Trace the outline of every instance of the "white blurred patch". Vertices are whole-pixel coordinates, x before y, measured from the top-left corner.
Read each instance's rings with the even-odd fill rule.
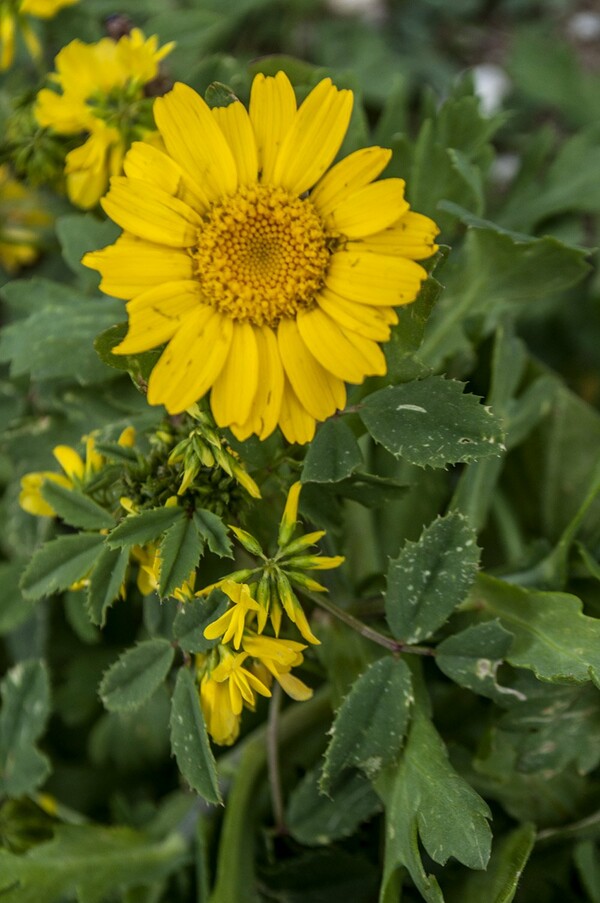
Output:
[[[600,13],[588,11],[582,11],[575,14],[570,20],[567,27],[569,35],[573,38],[580,41],[594,41],[600,38]]]
[[[505,97],[510,89],[511,83],[505,71],[500,66],[485,63],[475,66],[472,71],[474,79],[475,92],[480,99],[482,112],[489,117],[499,110]]]
[[[492,180],[498,187],[503,188],[509,185],[517,174],[521,164],[521,160],[519,155],[511,153],[498,154],[492,163],[490,176]]]
[[[374,23],[381,23],[386,17],[386,7],[385,0],[326,0],[326,4],[330,11],[339,15],[357,15],[366,21]]]

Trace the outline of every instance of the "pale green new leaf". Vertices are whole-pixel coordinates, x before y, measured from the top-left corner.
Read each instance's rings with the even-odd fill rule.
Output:
[[[0,850],[0,898],[6,903],[58,903],[76,897],[79,903],[103,903],[112,891],[121,891],[125,888],[147,886],[167,876],[182,867],[186,856],[186,843],[181,835],[173,833],[160,842],[149,838],[144,834],[125,827],[108,828],[91,825],[58,825],[52,840],[36,845],[20,856],[6,850]]]
[[[600,620],[582,614],[582,602],[576,597],[565,593],[528,590],[482,574],[478,578],[472,593],[473,604],[490,617],[497,618],[515,636],[506,660],[514,666],[531,669],[540,680],[581,683],[590,680],[600,687]]]
[[[448,464],[471,461],[500,454],[503,434],[500,422],[488,408],[481,405],[479,397],[463,393],[464,383],[434,375],[421,380],[382,389],[366,397],[363,401],[359,413],[371,436],[395,456],[420,466],[443,467]]]
[[[443,518],[439,518],[425,529],[417,543],[407,542],[397,559],[390,561],[387,578],[387,588],[385,604],[386,618],[395,637],[405,643],[414,644],[431,635],[440,627],[467,595],[476,575],[480,551],[476,543],[476,534],[465,518],[455,511]]]
[[[356,681],[341,705],[331,729],[331,739],[325,755],[321,785],[325,792],[329,792],[346,768],[355,767],[363,770],[368,777],[372,778],[384,767],[393,762],[400,753],[408,723],[409,713],[413,700],[410,671],[403,661],[388,655],[371,664]]]
[[[46,667],[42,661],[31,660],[16,664],[7,674],[0,685],[3,705],[0,714],[0,796],[17,797],[32,792],[44,781],[50,771],[50,761],[36,748],[35,743],[44,731],[50,712],[49,683]]]
[[[26,598],[36,599],[64,590],[87,575],[95,563],[104,540],[104,535],[97,533],[79,533],[81,534],[61,536],[43,545],[33,556],[21,579],[21,587]]]
[[[174,648],[168,640],[159,638],[142,641],[132,648],[126,650],[112,666],[103,675],[98,692],[106,708],[116,712],[134,709],[143,704],[155,691],[166,678],[174,658]]]
[[[180,668],[173,695],[170,724],[172,750],[182,775],[191,787],[208,801],[214,803],[222,802],[218,783],[216,765],[210,746],[200,703],[198,688],[190,671],[186,668]]]

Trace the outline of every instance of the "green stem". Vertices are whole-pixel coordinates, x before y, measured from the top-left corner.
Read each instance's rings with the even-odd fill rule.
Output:
[[[274,821],[277,833],[282,836],[287,833],[285,821],[279,762],[279,728],[282,693],[280,685],[275,682],[269,706],[269,714],[267,728],[267,761]]]
[[[600,832],[600,810],[583,819],[572,824],[555,828],[549,828],[539,831],[536,838],[536,844],[540,843],[544,845],[548,843],[560,842],[566,839],[593,839],[597,838]]]
[[[343,622],[364,637],[394,653],[407,653],[424,656],[433,656],[437,653],[433,648],[406,644],[389,637],[370,627],[345,610],[339,607],[324,595],[311,592],[307,590],[302,590],[303,594],[316,604]]]

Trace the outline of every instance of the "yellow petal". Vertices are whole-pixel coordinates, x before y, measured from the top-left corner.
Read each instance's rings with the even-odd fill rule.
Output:
[[[225,137],[232,153],[237,167],[239,185],[248,185],[256,182],[258,173],[258,157],[255,137],[249,115],[242,103],[234,102],[225,107],[212,108],[212,113]]]
[[[68,489],[74,488],[71,480],[61,474],[50,472],[37,472],[24,475],[21,479],[21,491],[19,497],[19,504],[24,511],[35,516],[44,516],[53,517],[56,513],[50,504],[42,497],[41,488],[46,480],[50,480]]]
[[[65,445],[58,445],[53,450],[53,455],[69,478],[75,477],[79,479],[83,478],[85,471],[85,465],[80,455],[72,447]]]
[[[114,354],[134,354],[152,349],[171,339],[183,321],[202,301],[198,283],[191,281],[163,283],[140,294],[127,304],[129,319],[129,326],[127,335],[123,341],[112,350]]]
[[[217,425],[221,427],[228,426],[232,423],[243,423],[248,417],[258,388],[259,366],[258,348],[253,327],[248,322],[234,322],[232,340],[227,359],[212,388],[210,403]]]
[[[291,84],[285,73],[280,71],[273,78],[259,74],[254,78],[251,91],[249,114],[256,139],[260,180],[264,183],[271,183],[275,161],[283,140],[293,121],[296,110],[296,98]]]
[[[124,161],[124,171],[127,177],[148,182],[160,188],[169,194],[180,199],[197,211],[204,212],[208,209],[209,203],[204,193],[186,175],[178,164],[165,152],[146,142],[134,142],[127,154]]]
[[[408,204],[404,198],[404,179],[386,179],[369,185],[349,195],[336,206],[328,218],[328,224],[332,230],[340,232],[347,237],[352,238],[367,236],[381,231],[389,226],[408,210]]]
[[[187,317],[167,347],[150,375],[148,390],[148,400],[150,404],[164,404],[170,413],[180,413],[202,397],[213,384],[224,364],[231,344],[233,325],[230,319],[221,315],[208,306],[201,306]]]
[[[391,150],[375,146],[361,149],[352,153],[333,166],[323,177],[313,190],[310,196],[312,202],[324,217],[328,216],[347,196],[361,189],[378,177],[388,164],[392,154]]]
[[[326,286],[343,297],[360,303],[374,305],[401,305],[413,301],[419,292],[420,286],[427,274],[421,266],[413,261],[402,258],[356,252],[340,251],[333,254],[326,277]]]
[[[110,191],[102,201],[102,206],[105,211],[119,226],[143,239],[176,248],[190,247],[196,243],[198,230],[202,225],[202,219],[191,207],[159,188],[141,180],[124,177],[112,178]]]
[[[276,428],[281,408],[284,382],[284,373],[275,334],[270,327],[254,328],[254,335],[258,350],[258,385],[247,420],[242,423],[232,423],[231,428],[236,438],[242,441],[254,433],[262,440],[268,437]]]
[[[345,407],[346,395],[344,383],[324,369],[308,349],[301,336],[296,321],[289,319],[284,319],[279,322],[278,333],[278,340],[280,352],[286,374],[300,402],[311,416],[319,420],[324,420],[338,409]]]
[[[437,249],[435,238],[439,233],[439,229],[433,220],[421,214],[409,211],[397,222],[392,226],[379,233],[357,242],[349,242],[347,248],[352,251],[360,250],[392,256],[398,255],[415,260],[425,259],[433,254]]]
[[[234,193],[238,184],[236,163],[226,139],[205,101],[190,87],[177,82],[170,92],[156,100],[153,108],[155,120],[170,155],[202,190],[209,202],[215,202],[226,196]]]
[[[322,80],[310,93],[297,111],[284,139],[276,159],[273,174],[273,183],[288,189],[293,194],[300,195],[313,186],[329,167],[336,155],[346,134],[353,106],[353,96],[351,91],[337,89],[328,78]]]
[[[305,701],[311,698],[313,694],[313,690],[306,685],[298,678],[289,673],[278,673],[276,679],[288,696],[297,701]]]
[[[113,297],[128,299],[161,283],[192,279],[193,275],[192,257],[184,250],[171,248],[145,241],[129,233],[125,232],[111,245],[101,250],[87,253],[81,261],[85,265],[102,273],[100,288]]]
[[[305,444],[313,439],[316,426],[315,418],[311,416],[298,399],[289,381],[285,379],[279,422],[280,427],[287,441],[291,443]],[[274,632],[278,634],[278,628]]]
[[[318,307],[310,311],[299,313],[297,320],[298,330],[309,350],[325,369],[339,378],[348,382],[360,384],[367,375],[380,374],[385,373],[385,362],[377,345],[368,339],[363,339],[359,343],[351,341],[348,337],[346,331]],[[374,368],[374,361],[379,359],[375,352],[379,352],[383,361],[383,371],[380,363]]]
[[[362,304],[345,299],[328,289],[323,287],[316,299],[320,308],[343,328],[359,332],[367,338],[380,342],[389,340],[390,330],[387,319],[383,316],[389,309]]]

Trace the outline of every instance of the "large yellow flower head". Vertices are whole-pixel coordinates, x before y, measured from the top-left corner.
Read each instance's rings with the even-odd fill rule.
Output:
[[[60,92],[46,88],[39,92],[35,107],[36,118],[41,126],[50,128],[62,135],[88,134],[87,140],[68,154],[65,163],[68,196],[75,205],[85,208],[94,207],[106,190],[110,176],[121,173],[124,154],[134,139],[145,139],[154,129],[151,112],[151,101],[144,94],[145,85],[158,76],[160,61],[172,50],[172,43],[159,48],[157,35],[146,39],[138,28],[116,41],[106,37],[95,44],[85,44],[78,40],[72,41],[59,52],[55,60],[56,72],[49,77]]]
[[[14,61],[16,32],[20,30],[26,45],[32,57],[37,60],[41,55],[41,47],[38,39],[30,24],[29,17],[43,19],[50,19],[60,10],[64,7],[72,5],[79,0],[0,0],[0,71],[7,71]]]
[[[148,399],[151,404],[164,404],[170,413],[182,412],[210,390],[211,407],[218,426],[230,428],[239,440],[256,433],[263,440],[279,425],[288,440],[303,443],[313,438],[315,425],[346,405],[346,382],[360,384],[367,376],[386,373],[386,364],[379,343],[387,340],[397,317],[393,307],[414,301],[427,273],[416,261],[432,255],[437,228],[430,219],[410,211],[404,196],[404,182],[396,177],[377,181],[392,153],[380,146],[358,150],[331,167],[347,131],[353,103],[352,93],[321,80],[298,108],[292,84],[281,71],[274,77],[257,76],[253,82],[248,113],[240,101],[213,110],[189,87],[181,83],[154,104],[154,116],[166,150],[135,143],[124,163],[125,176],[113,179],[102,207],[125,232],[112,247],[85,255],[85,264],[102,272],[102,288],[109,294],[128,300],[129,332],[115,353],[134,354],[168,343],[149,379]]]

